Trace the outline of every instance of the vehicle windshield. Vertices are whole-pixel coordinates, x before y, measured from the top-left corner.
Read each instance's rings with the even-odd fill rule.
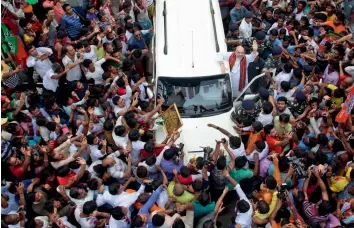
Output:
[[[194,117],[209,116],[218,114],[229,111],[232,107],[232,99],[230,79],[228,73],[219,75],[200,77],[159,77],[157,84],[157,95],[160,97],[164,97],[165,101],[162,107],[165,111],[171,104],[175,103],[179,110],[181,117]]]

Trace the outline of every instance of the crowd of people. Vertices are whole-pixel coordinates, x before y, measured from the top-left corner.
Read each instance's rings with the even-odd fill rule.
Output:
[[[231,114],[235,132],[225,131],[226,126],[207,125],[209,130],[221,132],[226,137],[212,142],[215,146],[206,157],[191,157],[176,143],[182,133],[176,130],[162,142],[156,141],[154,123],[165,101],[153,96],[149,70],[155,0],[91,0],[67,2],[56,0],[2,0],[1,53],[1,184],[1,217],[2,227],[44,228],[49,227],[109,227],[113,228],[146,227],[182,228],[187,227],[233,227],[240,228],[263,227],[329,228],[354,226],[354,134],[353,88],[354,65],[353,35],[354,29],[354,0],[320,0],[308,1],[286,0],[219,0],[228,52],[219,54],[221,72],[230,72],[234,98],[244,90],[257,95],[255,99],[243,101]],[[246,88],[253,78],[261,73],[265,75]]]

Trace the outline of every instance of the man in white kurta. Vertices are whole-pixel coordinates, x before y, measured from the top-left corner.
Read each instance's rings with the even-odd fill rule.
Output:
[[[235,51],[236,56],[236,60],[235,63],[230,71],[231,80],[233,93],[233,97],[237,97],[242,91],[239,90],[240,78],[240,65],[242,58],[246,58],[246,69],[245,88],[248,83],[248,76],[247,69],[250,62],[253,62],[258,55],[257,48],[258,50],[258,45],[256,41],[253,41],[253,45],[252,48],[253,50],[251,54],[245,55],[244,53],[244,49],[242,46],[238,46]],[[219,61],[221,65],[221,69],[224,74],[227,71],[224,69],[229,68],[230,68],[229,64],[229,60],[233,52],[226,52],[228,53],[221,54],[219,57]],[[225,60],[227,63],[226,67],[225,66]]]

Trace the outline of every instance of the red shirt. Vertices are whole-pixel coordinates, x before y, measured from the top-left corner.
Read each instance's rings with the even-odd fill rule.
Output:
[[[158,148],[154,148],[153,152],[154,155],[155,153],[156,157],[160,155],[159,154],[163,151],[164,147],[156,147]],[[152,153],[148,152],[143,149],[141,150],[140,151],[140,152],[144,158],[145,158],[152,154]]]
[[[193,183],[192,175],[189,175],[189,176],[185,178],[180,175],[178,175],[178,179],[181,184],[185,185],[189,185]]]
[[[266,141],[269,147],[269,151],[274,151],[279,154],[282,153],[282,147],[280,146],[276,146],[275,143],[279,141],[279,138],[275,138],[268,135],[266,137]]]
[[[61,177],[57,176],[58,183],[61,185],[65,185],[68,184],[69,180],[75,177],[76,175],[75,173],[71,171],[67,176],[63,177]]]
[[[19,166],[13,166],[9,167],[15,177],[21,180],[22,180],[26,179],[26,175],[27,173],[23,170],[21,165],[17,165]]]

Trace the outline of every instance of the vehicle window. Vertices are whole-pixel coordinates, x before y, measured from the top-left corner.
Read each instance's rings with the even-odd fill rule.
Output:
[[[164,109],[167,109],[171,104],[176,103],[182,117],[191,117],[208,116],[223,113],[221,112],[226,112],[232,108],[232,100],[230,80],[228,73],[220,75],[201,77],[159,77],[157,84],[157,92],[158,96],[163,96],[165,100]]]

